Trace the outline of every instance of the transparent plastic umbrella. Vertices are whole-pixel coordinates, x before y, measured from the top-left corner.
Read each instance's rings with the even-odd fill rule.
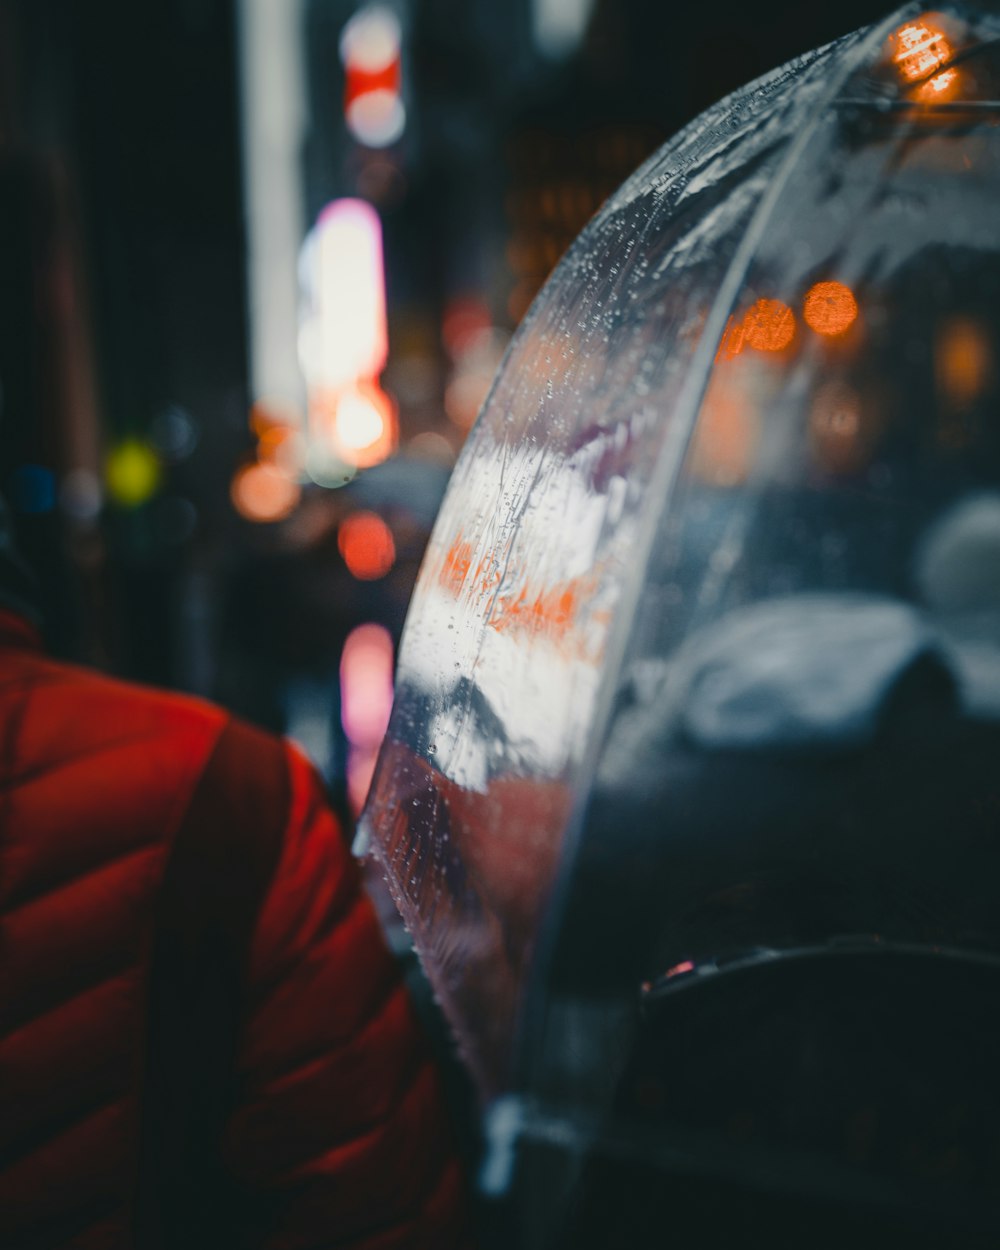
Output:
[[[576,1144],[552,1191],[574,1183],[588,1142],[630,1142],[648,1160],[650,1122],[707,1132],[716,1159],[734,1106],[686,1115],[660,1060],[635,1075],[645,1038],[684,1001],[696,1012],[725,983],[744,1006],[718,1013],[716,1033],[689,1031],[682,1069],[770,999],[769,975],[789,976],[787,1002],[823,981],[825,1012],[852,1015],[851,985],[870,1015],[899,988],[904,1040],[931,1036],[908,1016],[917,984],[954,997],[955,977],[991,977],[1000,951],[998,759],[1000,708],[1000,18],[977,10],[904,8],[882,23],[800,58],[721,102],[666,145],[606,203],[557,268],[516,335],[450,484],[418,585],[400,652],[396,702],[361,831],[381,867],[496,1124],[512,1111],[521,1134]],[[842,1162],[827,1120],[841,1111],[817,1107],[806,1136],[817,1166],[804,1188]],[[764,1145],[801,1153],[804,1144],[784,1120]],[[824,1012],[785,1013],[790,1036]],[[789,1046],[777,1061],[793,1069],[808,1046]],[[772,1108],[792,1095],[767,1085]],[[962,1004],[984,1001],[963,981]]]

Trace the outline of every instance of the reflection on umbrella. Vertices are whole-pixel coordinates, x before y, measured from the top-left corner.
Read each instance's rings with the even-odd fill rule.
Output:
[[[729,1160],[712,1114],[670,1120],[669,1076],[646,1041],[667,1017],[652,998],[639,1014],[642,985],[669,985],[672,1004],[724,968],[740,968],[711,1001],[731,1048],[752,1050],[772,1025],[744,986],[763,962],[808,971],[752,978],[783,1003],[779,1016],[846,1083],[862,1058],[845,1036],[837,1056],[815,1031],[824,1013],[801,1006],[820,982],[843,999],[851,979],[830,952],[893,951],[865,992],[912,1024],[913,969],[942,955],[988,982],[1000,955],[993,882],[1000,867],[994,764],[1000,731],[992,691],[1000,674],[1000,616],[992,590],[996,498],[1000,482],[1000,371],[995,367],[1000,289],[1000,19],[953,10],[920,15],[909,9],[771,73],[708,111],[627,180],[580,236],[524,320],[467,446],[441,509],[403,640],[395,712],[363,824],[487,1101],[514,1089],[525,1141],[573,1143],[555,1174],[570,1193],[584,1156],[609,1149],[645,1167],[674,1133],[706,1131],[709,1144],[663,1156]],[[794,1115],[794,1091],[776,1084],[756,1148],[774,1155],[759,1184],[781,1189],[792,1154],[813,1151],[795,1183],[812,1196],[843,1163],[844,1139],[821,1099],[809,1124]],[[858,1204],[923,1174],[919,1162],[868,1152],[871,1185],[839,1190]],[[982,1228],[1000,1226],[995,1174],[966,1168]],[[983,1118],[971,1111],[959,1147],[975,1159]],[[526,1244],[548,1245],[540,1191]],[[951,973],[934,970],[926,980],[954,1008]],[[948,1200],[909,1189],[901,1212]],[[877,1112],[897,1122],[906,1098],[897,1090]],[[671,1052],[694,1072],[702,1061],[694,1045]]]

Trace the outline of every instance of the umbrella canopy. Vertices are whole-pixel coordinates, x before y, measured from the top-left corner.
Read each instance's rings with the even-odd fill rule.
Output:
[[[434,532],[401,646],[396,705],[362,826],[487,1101],[512,1088],[543,1136],[626,1141],[670,1081],[656,1065],[630,1077],[655,1022],[716,984],[758,985],[744,1012],[767,998],[773,968],[790,969],[786,1003],[827,977],[826,1016],[859,982],[842,961],[862,961],[868,1003],[888,1001],[877,983],[934,985],[909,963],[994,970],[1000,947],[1000,845],[995,774],[1000,721],[1000,18],[962,8],[925,13],[914,7],[799,59],[721,102],[664,147],[611,198],[570,249],[517,333],[454,475]],[[783,1128],[770,1145],[801,1147]],[[722,1011],[724,1035],[739,1024]]]

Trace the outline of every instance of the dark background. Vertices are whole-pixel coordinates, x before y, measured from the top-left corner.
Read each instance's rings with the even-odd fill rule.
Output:
[[[0,487],[12,504],[21,543],[39,571],[49,644],[58,652],[128,676],[213,696],[275,729],[289,729],[285,689],[304,678],[336,701],[336,665],[344,637],[362,619],[382,621],[398,636],[429,521],[406,513],[412,457],[380,508],[396,528],[399,559],[390,577],[360,586],[344,568],[332,536],[356,495],[307,488],[299,515],[280,525],[249,525],[231,508],[228,481],[251,447],[237,8],[231,0],[161,0],[155,5],[59,0],[0,0]],[[528,0],[413,0],[401,6],[409,122],[381,183],[344,126],[337,40],[356,5],[343,0],[309,0],[302,6],[309,119],[300,165],[309,220],[332,196],[368,193],[380,209],[385,229],[390,331],[389,389],[398,380],[402,440],[434,431],[456,452],[464,435],[443,410],[448,364],[441,325],[450,300],[473,293],[502,335],[510,332],[555,261],[601,201],[650,151],[713,100],[793,56],[883,15],[882,7],[856,0],[834,7],[794,3],[673,5],[657,0],[601,0],[576,51],[562,62],[545,58],[533,45]],[[160,484],[143,502],[127,507],[96,495],[108,451],[128,439],[149,440],[162,450]],[[404,386],[403,356],[419,348],[426,375],[420,388]],[[336,782],[337,760],[321,761]]]

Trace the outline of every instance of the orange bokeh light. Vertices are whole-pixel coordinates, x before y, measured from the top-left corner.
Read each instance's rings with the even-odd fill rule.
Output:
[[[966,407],[979,397],[989,384],[994,372],[994,350],[987,328],[977,321],[967,317],[956,317],[946,322],[939,331],[935,341],[935,371],[939,388],[951,409],[960,409]]]
[[[923,21],[905,24],[892,38],[893,59],[903,78],[909,82],[916,82],[944,65],[953,54],[952,47],[942,32]]]
[[[959,80],[958,73],[955,69],[948,69],[936,75],[919,88],[918,94],[922,100],[932,101],[946,99],[953,94]]]
[[[317,390],[310,395],[310,420],[314,436],[325,441],[341,461],[356,468],[369,468],[387,459],[398,445],[398,422],[394,400],[381,388],[376,380],[360,380],[339,390]]]
[[[760,298],[739,318],[731,315],[722,336],[716,356],[716,363],[734,359],[747,347],[764,352],[780,352],[790,345],[794,338],[796,327],[795,315],[789,306],[779,300]]]
[[[803,309],[804,320],[815,332],[828,337],[835,337],[845,333],[856,320],[858,313],[857,301],[852,291],[842,283],[829,281],[816,283],[806,294]]]
[[[236,510],[245,520],[262,523],[279,521],[291,514],[299,502],[302,493],[298,483],[270,465],[262,463],[253,463],[239,468],[233,478],[230,489],[231,500]]]
[[[261,430],[258,437],[257,457],[259,462],[266,464],[288,477],[298,479],[304,457],[304,442],[298,428],[288,425],[273,424]]]
[[[359,580],[366,581],[376,580],[386,575],[393,566],[396,556],[395,545],[391,530],[384,520],[373,512],[360,511],[350,515],[341,522],[338,532],[338,547],[350,573]]]
[[[745,481],[755,457],[759,436],[759,418],[747,392],[737,379],[726,380],[717,375],[706,394],[692,447],[692,470],[700,479],[721,487],[731,487]]]
[[[781,351],[791,343],[795,333],[795,318],[791,309],[781,301],[772,299],[758,299],[745,315],[743,326],[743,341],[749,346],[760,351],[774,352]]]
[[[279,399],[257,400],[251,407],[249,418],[249,425],[254,434],[260,438],[273,428],[298,428],[301,424],[301,415],[296,407]]]
[[[728,320],[717,350],[715,362],[719,363],[723,361],[735,359],[742,351],[745,343],[745,334],[743,322],[737,320],[731,315]]]

